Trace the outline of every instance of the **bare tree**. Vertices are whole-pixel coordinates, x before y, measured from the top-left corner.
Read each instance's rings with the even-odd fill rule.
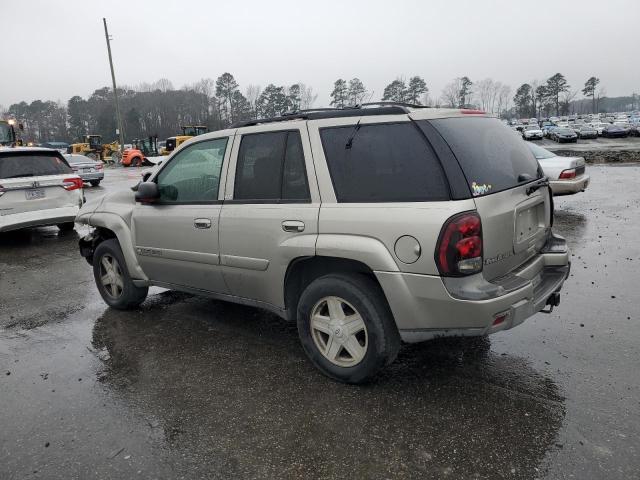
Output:
[[[300,109],[308,109],[312,108],[316,100],[318,95],[313,93],[313,88],[302,83],[298,83],[300,90]]]
[[[456,78],[445,86],[441,94],[441,98],[445,104],[451,108],[457,107],[459,102],[459,95],[462,87],[462,83],[460,78]]]
[[[499,91],[498,90],[497,111],[498,115],[501,116],[503,115],[505,111],[509,110],[510,101],[511,99],[511,95],[512,91],[510,86],[506,85],[501,85]]]
[[[261,94],[261,88],[259,85],[255,85],[251,84],[253,85],[248,85],[245,92],[245,96],[251,107],[255,112],[256,106],[257,101]]]
[[[475,85],[482,111],[494,112],[495,100],[499,89],[501,85],[500,82],[495,82],[490,78],[489,78],[478,81]]]

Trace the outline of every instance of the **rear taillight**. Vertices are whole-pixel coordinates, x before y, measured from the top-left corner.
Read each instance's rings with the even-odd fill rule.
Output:
[[[70,191],[83,188],[83,182],[81,178],[70,178],[64,179],[62,185],[65,190]]]
[[[98,170],[102,170],[104,166],[102,163],[100,163],[96,165],[96,169]]]
[[[472,115],[481,115],[486,114],[486,112],[482,110],[476,109],[461,109],[460,112],[461,114]]]
[[[562,171],[559,177],[559,179],[572,179],[576,177],[576,170],[574,169],[568,169]]]
[[[444,276],[462,276],[481,272],[483,263],[482,227],[479,215],[475,212],[466,212],[452,217],[446,222],[441,231],[436,248],[435,259],[440,274]]]

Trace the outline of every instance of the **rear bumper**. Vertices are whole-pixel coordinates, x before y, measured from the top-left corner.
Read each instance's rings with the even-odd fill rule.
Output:
[[[570,268],[569,253],[563,238],[554,236],[554,244],[521,267],[503,278],[488,283],[480,274],[445,283],[441,277],[393,272],[375,272],[388,301],[403,341],[411,343],[423,341],[442,336],[481,336],[512,328],[544,308],[552,296],[556,297],[569,273]],[[504,315],[504,319],[497,325],[493,325],[496,317]]]
[[[104,173],[102,172],[96,172],[92,173],[84,173],[78,174],[84,182],[86,182],[94,180],[100,180],[104,179]]]
[[[33,211],[0,216],[0,232],[4,232],[19,229],[40,226],[55,225],[61,223],[73,222],[79,211],[79,206],[71,206],[67,207],[55,208],[50,209]]]
[[[554,195],[561,195],[572,194],[584,191],[588,186],[590,182],[590,175],[583,175],[575,179],[569,180],[556,180],[550,181],[551,188]]]

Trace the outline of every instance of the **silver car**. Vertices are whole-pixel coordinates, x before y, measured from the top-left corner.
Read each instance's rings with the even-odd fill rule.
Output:
[[[95,187],[99,185],[104,178],[104,165],[102,161],[90,158],[80,154],[65,154],[65,158],[72,168],[74,172],[82,178],[83,182],[89,183]]]
[[[83,202],[82,180],[73,171],[62,155],[57,150],[28,147],[0,147],[0,232],[38,226],[56,225],[63,231],[74,229],[74,220]]]
[[[586,172],[586,165],[584,157],[575,157],[559,156],[537,145],[532,144],[528,144],[529,147],[541,166],[545,175],[548,177],[552,191],[554,196],[575,194],[586,190],[590,182],[590,177]]]
[[[93,228],[80,242],[80,252],[92,266],[98,290],[107,304],[118,309],[134,309],[146,299],[149,286],[154,285],[264,308],[297,323],[301,344],[314,365],[329,377],[348,383],[364,382],[394,360],[402,342],[419,342],[442,336],[483,336],[515,327],[535,313],[559,305],[561,287],[569,272],[569,254],[565,240],[552,232],[551,190],[536,160],[524,142],[499,121],[473,110],[412,108],[402,105],[300,112],[282,117],[247,122],[191,139],[179,147],[133,192],[117,192],[85,204],[76,220]]]

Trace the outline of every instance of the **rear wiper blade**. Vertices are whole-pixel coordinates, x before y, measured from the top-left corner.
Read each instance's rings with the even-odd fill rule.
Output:
[[[526,193],[528,195],[530,195],[537,190],[542,187],[548,187],[549,185],[549,181],[548,177],[542,177],[531,184],[527,186]]]
[[[358,121],[351,133],[345,145],[345,149],[351,149],[352,147],[353,141],[356,135],[360,128],[360,124],[361,120],[358,120]]]

